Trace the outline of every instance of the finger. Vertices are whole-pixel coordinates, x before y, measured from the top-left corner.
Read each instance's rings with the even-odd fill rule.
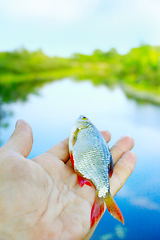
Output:
[[[101,131],[101,133],[107,143],[110,141],[111,137],[111,136],[110,132],[106,131]]]
[[[28,156],[32,148],[33,141],[33,137],[32,130],[28,123],[23,120],[18,120],[16,126],[16,127],[13,133],[10,138],[7,142],[3,147],[17,152],[26,157]]]
[[[47,151],[47,153],[50,153],[62,160],[62,161],[66,163],[68,161],[69,157],[69,138],[67,138],[62,141],[53,146],[52,148]]]
[[[114,164],[115,164],[120,157],[126,152],[132,149],[134,145],[134,141],[132,137],[128,136],[123,136],[125,137],[120,138],[114,145],[110,150],[113,160]]]
[[[137,158],[135,154],[136,153],[130,152],[132,151],[127,151],[127,152],[123,154],[120,160],[118,161],[117,162],[114,168],[113,174],[110,180],[110,188],[112,196],[114,196],[122,187],[128,178],[132,173],[134,169],[136,162]]]

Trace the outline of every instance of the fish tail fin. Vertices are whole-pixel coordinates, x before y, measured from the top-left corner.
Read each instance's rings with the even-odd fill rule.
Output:
[[[115,218],[121,222],[122,222],[123,226],[124,224],[124,219],[122,214],[118,206],[113,198],[109,192],[108,194],[104,199],[106,206],[110,214]]]
[[[90,227],[92,227],[95,223],[100,218],[104,211],[104,200],[101,199],[96,196],[95,200],[92,207],[91,214],[91,222]]]

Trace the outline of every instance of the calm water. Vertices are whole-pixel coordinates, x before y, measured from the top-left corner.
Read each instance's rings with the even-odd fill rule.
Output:
[[[123,135],[131,135],[135,141],[134,151],[137,155],[138,159],[136,167],[134,172],[123,188],[118,193],[115,198],[124,216],[125,222],[125,226],[121,225],[106,212],[92,238],[101,240],[116,239],[160,239],[160,107],[149,104],[143,105],[139,105],[133,100],[127,99],[121,89],[117,86],[113,91],[104,86],[95,86],[89,81],[81,82],[77,82],[70,79],[65,79],[61,81],[57,81],[44,85],[39,91],[39,96],[30,94],[27,101],[23,103],[19,101],[2,106],[7,111],[13,111],[13,116],[8,117],[9,127],[1,129],[1,141],[5,143],[13,131],[16,120],[20,118],[24,119],[29,122],[33,130],[34,138],[33,149],[29,157],[31,158],[47,150],[56,143],[69,135],[71,127],[77,117],[81,114],[85,115],[101,130],[106,129],[110,131],[112,135],[112,139],[109,145],[110,147]]]

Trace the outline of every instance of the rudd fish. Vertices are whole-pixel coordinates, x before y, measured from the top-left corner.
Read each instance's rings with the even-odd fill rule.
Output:
[[[112,175],[113,171],[113,162],[112,157],[107,144],[101,134],[94,125],[90,122],[88,118],[82,115],[77,119],[75,124],[72,128],[71,133],[69,139],[69,145],[70,157],[72,165],[74,169],[77,174],[79,184],[81,187],[85,184],[90,186],[94,185],[96,189],[96,196],[95,201],[92,207],[91,216],[91,228],[100,216],[104,210],[104,201],[107,208],[111,215],[124,224],[123,216],[119,208],[110,193],[109,179]]]

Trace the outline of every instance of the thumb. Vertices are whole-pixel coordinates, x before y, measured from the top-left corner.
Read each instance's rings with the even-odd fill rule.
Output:
[[[27,157],[29,154],[32,148],[33,141],[33,137],[32,130],[29,124],[23,120],[18,120],[16,124],[15,130],[14,131],[10,138],[4,146],[5,147],[6,147],[9,149],[19,153],[25,157]]]

